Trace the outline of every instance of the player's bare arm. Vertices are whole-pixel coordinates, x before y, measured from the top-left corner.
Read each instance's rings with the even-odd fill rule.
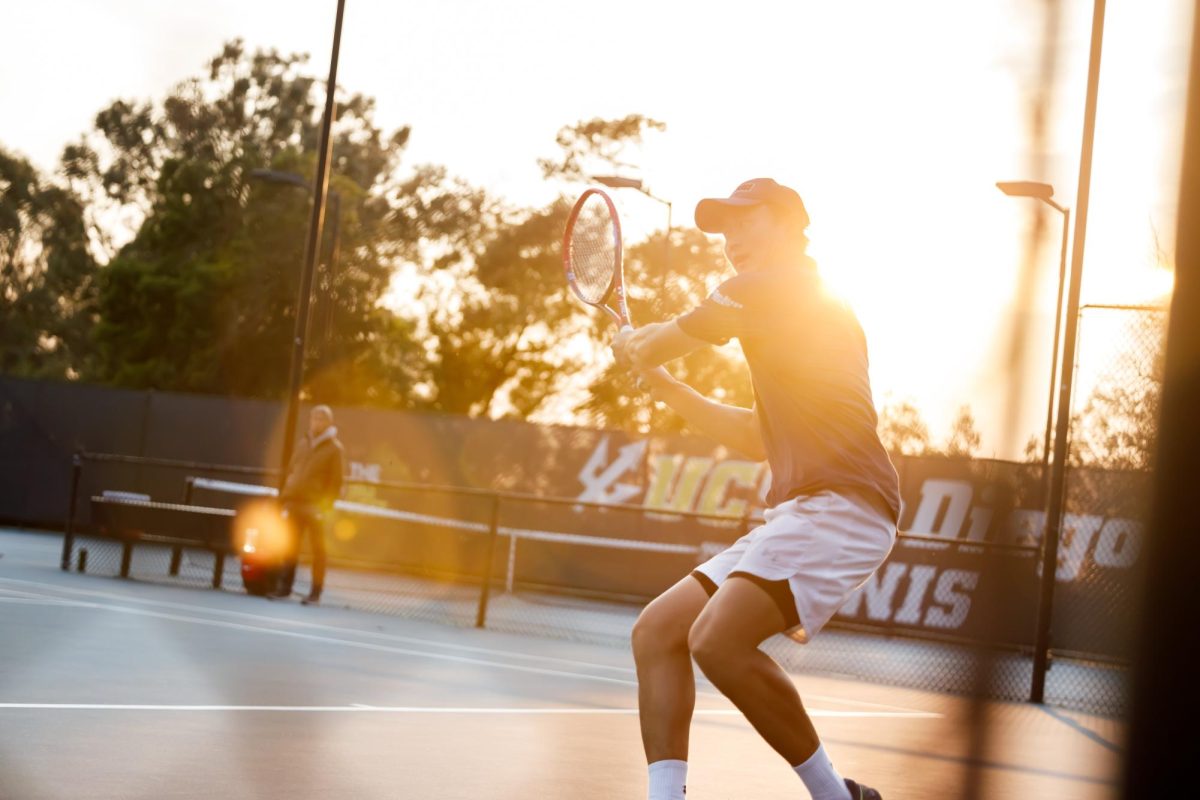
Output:
[[[613,342],[612,347],[619,363],[635,371],[645,371],[686,355],[707,343],[684,332],[674,321],[658,323],[651,323],[636,329],[626,329],[619,332]]]
[[[720,443],[752,459],[761,461],[767,458],[760,425],[754,410],[719,403],[706,398],[687,385],[673,378],[662,366],[642,371],[638,375],[654,397],[668,405],[687,421],[690,426]]]

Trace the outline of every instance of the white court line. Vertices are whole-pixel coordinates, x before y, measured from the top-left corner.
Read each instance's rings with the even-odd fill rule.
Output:
[[[105,598],[167,608],[176,608],[195,613],[199,611],[269,623],[276,623],[380,639],[398,641],[509,658],[517,658],[634,674],[633,669],[551,657],[526,654],[503,650],[453,644],[393,634],[385,634],[234,611],[154,600],[149,600],[113,593],[70,588],[47,583],[0,577],[0,583],[13,583],[71,594]],[[385,652],[541,674],[575,678],[635,687],[638,682],[582,673],[533,667],[380,645],[343,639],[195,617],[185,617],[99,603],[76,601],[62,604],[140,615],[204,625],[265,633]],[[880,709],[906,714],[923,714],[928,713],[906,707],[824,695],[805,695],[812,700]],[[713,699],[724,699],[722,694],[700,690],[696,695]]]
[[[223,620],[214,620],[85,601],[73,602],[73,607],[99,609],[140,616],[234,630],[262,633],[289,638],[337,645],[398,655],[406,655],[443,661],[489,667],[527,673],[588,680],[625,686],[636,686],[637,682],[564,670],[556,670],[460,656],[390,646],[293,631],[287,631]]]
[[[81,603],[78,600],[50,598],[46,597],[18,597],[0,596],[0,603],[51,606],[77,606]]]
[[[638,715],[638,708],[573,708],[553,707],[541,708],[382,706],[358,704],[338,706],[271,706],[249,705],[184,705],[0,703],[0,710],[130,711],[171,712],[275,712],[298,713],[356,713],[499,715]],[[892,712],[838,711],[813,709],[808,712],[810,717],[843,718],[941,718],[941,714],[929,712]],[[696,709],[693,713],[698,716],[742,716],[738,709]]]
[[[343,627],[230,610],[132,597],[122,594],[76,589],[50,584],[0,577],[0,583],[9,582],[20,583],[87,597],[96,597],[151,606],[244,619],[265,623],[275,623],[295,627],[344,634],[348,633],[380,640],[401,642],[516,659],[560,664],[634,675],[635,670],[629,667],[609,665],[551,656],[517,652],[508,650],[459,644],[408,636]],[[47,595],[26,594],[31,597],[46,597]],[[14,591],[1,588],[0,591]]]

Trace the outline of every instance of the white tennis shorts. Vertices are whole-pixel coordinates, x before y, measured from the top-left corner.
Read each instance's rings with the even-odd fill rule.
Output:
[[[826,491],[794,498],[764,511],[764,523],[736,541],[730,547],[695,568],[719,587],[732,572],[745,572],[768,581],[788,580],[801,624],[785,632],[800,643],[808,642],[886,559],[896,539],[896,524],[883,503],[852,490]]]

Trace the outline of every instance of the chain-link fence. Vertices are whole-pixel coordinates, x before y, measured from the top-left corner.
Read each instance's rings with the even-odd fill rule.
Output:
[[[1135,622],[1134,577],[1151,491],[1151,470],[1157,427],[1167,316],[1165,309],[1155,307],[1094,305],[1081,308],[1074,380],[1064,505],[1050,638],[1051,662],[1046,678],[1047,698],[1067,693],[1089,698],[1087,710],[1125,710]]]

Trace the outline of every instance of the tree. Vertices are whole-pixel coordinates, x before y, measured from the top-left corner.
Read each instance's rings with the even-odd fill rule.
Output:
[[[720,242],[693,230],[675,232],[668,244],[664,232],[630,248],[625,261],[627,280],[630,286],[630,313],[635,322],[647,322],[673,318],[695,307],[730,273]],[[590,423],[602,426],[645,431],[652,425],[657,432],[677,432],[685,429],[684,419],[673,413],[652,414],[650,396],[637,388],[635,379],[613,363],[605,343],[595,356],[608,364],[591,384],[589,395],[577,408]],[[747,407],[753,405],[753,393],[746,365],[732,345],[721,348],[702,347],[667,367],[673,376],[718,402]],[[608,318],[593,314],[592,325],[594,340],[604,343],[612,339],[613,327]],[[660,296],[658,289],[665,259],[664,243],[670,247],[667,296]]]
[[[1164,366],[1168,314],[1160,308],[1134,311],[1135,316],[1125,325],[1116,350],[1081,408],[1072,416],[1069,462],[1075,466],[1098,466],[1114,469],[1151,470],[1156,445]]]
[[[561,269],[560,237],[572,196],[589,173],[620,171],[645,135],[665,126],[643,115],[581,121],[558,131],[559,157],[539,162],[546,176],[563,184],[565,194],[541,208],[515,208],[429,164],[399,174],[407,127],[386,136],[374,123],[371,99],[341,92],[334,131],[332,184],[343,202],[336,276],[329,242],[323,244],[317,280],[319,298],[304,391],[327,402],[372,403],[484,416],[534,416],[583,381],[596,383],[579,413],[599,424],[645,428],[649,401],[627,387],[617,391],[607,352],[608,326],[568,296]],[[250,54],[235,40],[213,59],[205,75],[181,82],[162,102],[117,101],[97,115],[95,129],[63,152],[64,171],[79,194],[88,199],[94,243],[109,262],[98,280],[96,354],[87,377],[119,385],[279,398],[286,382],[308,200],[297,187],[253,181],[250,172],[264,167],[309,176],[314,172],[320,86],[304,73],[305,57],[262,51]],[[629,245],[627,269],[636,288],[632,302],[641,320],[680,312],[699,301],[726,270],[720,248],[699,233],[679,233]],[[703,352],[679,364],[680,375],[701,388],[748,405],[750,385],[721,353]],[[670,297],[657,297],[666,248],[671,249]],[[98,221],[121,218],[133,237],[102,229]]]
[[[729,272],[720,242],[693,230],[656,233],[643,242],[626,243],[624,266],[629,295],[630,313],[636,323],[674,318],[696,306]],[[574,407],[588,424],[640,431],[680,431],[685,426],[682,419],[671,413],[654,414],[650,397],[636,387],[636,381],[613,364],[606,344],[614,334],[608,317],[589,313],[586,320],[590,350],[584,367],[594,375],[585,399]],[[560,129],[555,139],[561,151],[558,158],[539,161],[544,177],[577,184],[599,174],[628,173],[637,148],[647,135],[665,130],[665,123],[636,113],[621,118],[585,120]],[[702,348],[668,367],[675,376],[721,402],[750,406],[753,400],[748,371],[742,361],[723,349]]]
[[[585,182],[595,175],[624,170],[629,164],[625,161],[650,132],[666,130],[666,123],[640,114],[631,114],[624,117],[615,119],[594,118],[561,128],[556,135],[556,143],[560,150],[557,159],[539,159],[539,165],[545,178],[575,183]]]
[[[255,182],[250,172],[264,167],[311,176],[315,168],[322,87],[301,71],[307,57],[262,50],[249,55],[236,40],[211,61],[207,75],[182,82],[160,104],[117,101],[97,115],[95,130],[63,153],[64,170],[102,212],[107,203],[141,219],[133,240],[116,250],[101,279],[98,302],[97,359],[89,376],[118,385],[279,397],[285,388],[309,201],[300,188]],[[323,400],[394,402],[404,389],[379,382],[389,374],[390,340],[407,334],[378,305],[391,277],[388,256],[396,250],[389,193],[397,188],[396,168],[409,131],[404,127],[386,136],[373,122],[373,100],[341,91],[333,134],[333,187],[340,195],[342,212],[337,283],[331,283],[327,245],[319,283],[338,297],[330,336],[314,375],[324,379]],[[102,243],[113,244],[113,237],[97,236]]]
[[[578,304],[566,287],[561,268],[561,235],[573,197],[564,194],[540,209],[513,209],[474,195],[468,187],[455,186],[442,175],[438,185],[447,198],[459,198],[451,206],[471,211],[435,237],[436,245],[413,257],[422,267],[409,316],[426,336],[427,373],[417,383],[422,387],[414,401],[419,407],[475,415],[535,417],[561,393],[578,389],[581,381],[592,383],[587,398],[575,411],[594,424],[644,429],[649,405],[625,375],[605,364],[612,323]],[[627,246],[626,269],[633,292],[634,319],[648,320],[685,310],[706,294],[706,283],[725,268],[721,251],[700,234],[678,234],[671,240],[675,304],[664,306],[656,293],[666,241],[660,236]],[[591,119],[565,127],[557,133],[560,157],[539,162],[547,179],[560,181],[572,194],[589,174],[617,171],[647,131],[663,129],[663,123],[638,115],[613,120]],[[708,368],[710,384],[718,382],[713,367],[727,361],[718,356],[698,354],[682,367],[693,378]],[[748,381],[738,396],[748,402]]]
[[[946,454],[950,456],[968,458],[973,457],[977,452],[981,442],[981,437],[977,429],[974,418],[969,406],[964,405],[960,407],[951,425],[951,432],[946,447]]]
[[[476,415],[500,415],[506,411],[495,404],[502,391],[510,407],[509,413],[524,417],[538,407],[552,391],[559,373],[571,374],[578,365],[576,359],[549,358],[556,344],[578,327],[578,309],[566,296],[558,245],[568,208],[561,200],[541,209],[525,212],[493,233],[471,269],[451,289],[459,302],[441,305],[429,315],[428,323],[435,347],[430,364],[430,381],[436,389],[430,406],[440,410]]]
[[[877,429],[881,440],[888,452],[894,455],[916,456],[930,454],[933,450],[930,440],[928,428],[915,404],[910,399],[897,402],[886,403],[880,411]]]
[[[35,377],[75,377],[75,368],[87,358],[87,334],[92,312],[94,262],[88,252],[82,205],[73,192],[40,174],[27,160],[0,148],[0,372]]]

